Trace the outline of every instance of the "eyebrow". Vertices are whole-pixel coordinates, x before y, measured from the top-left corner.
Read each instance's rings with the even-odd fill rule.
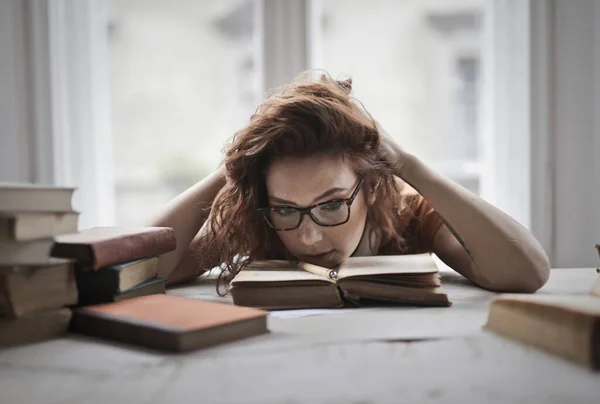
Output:
[[[320,200],[331,195],[340,192],[349,190],[346,188],[334,187],[325,192],[313,199],[312,203],[315,203]],[[292,205],[298,206],[295,202],[276,197],[272,196],[269,196],[269,200],[270,200],[274,202]]]

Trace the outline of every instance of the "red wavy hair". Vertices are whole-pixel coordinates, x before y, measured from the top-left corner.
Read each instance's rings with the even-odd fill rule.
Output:
[[[379,152],[380,138],[375,122],[368,114],[361,113],[357,106],[357,101],[351,95],[351,80],[337,81],[325,75],[316,80],[302,76],[291,83],[273,91],[263,104],[259,106],[248,125],[236,133],[225,152],[226,183],[213,202],[205,234],[200,238],[195,252],[201,268],[208,269],[218,266],[234,274],[244,265],[256,259],[282,259],[284,248],[275,231],[267,225],[257,210],[268,205],[265,183],[265,169],[276,159],[309,156],[318,153],[341,157],[353,166],[358,176],[364,176],[364,189],[368,196],[367,221],[380,230],[381,243],[392,243],[402,249],[403,240],[396,230],[402,202],[400,191],[390,168]]]

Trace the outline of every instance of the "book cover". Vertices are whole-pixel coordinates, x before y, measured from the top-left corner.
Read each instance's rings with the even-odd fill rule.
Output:
[[[116,264],[101,268],[96,271],[91,271],[78,266],[76,269],[76,277],[78,290],[80,295],[93,294],[97,294],[112,295],[129,289],[145,281],[154,277],[157,273],[158,261],[158,257],[153,257],[120,264]]]
[[[268,332],[266,324],[267,313],[260,310],[173,296],[157,294],[130,299],[119,302],[98,305],[75,309],[71,326],[74,331],[95,337],[109,339],[169,351],[187,351],[203,348]]]
[[[83,293],[79,293],[78,305],[82,306],[105,303],[116,302],[137,297],[155,294],[165,294],[167,278],[152,278],[132,287],[129,289],[122,292],[116,293],[97,291],[90,291]]]
[[[75,259],[79,265],[94,270],[114,264],[119,264],[145,258],[154,257],[172,251],[177,247],[173,229],[165,227],[97,227],[70,234],[57,236],[51,255],[55,257]]]

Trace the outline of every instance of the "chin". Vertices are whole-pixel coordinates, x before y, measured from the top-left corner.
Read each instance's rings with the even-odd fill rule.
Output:
[[[338,252],[335,251],[322,257],[317,257],[297,256],[297,260],[304,262],[322,267],[329,268],[334,268],[340,264],[343,260]]]

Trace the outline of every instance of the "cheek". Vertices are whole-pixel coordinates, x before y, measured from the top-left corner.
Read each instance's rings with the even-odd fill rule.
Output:
[[[339,248],[343,248],[347,254],[351,254],[356,248],[362,236],[366,221],[367,212],[365,204],[362,203],[356,204],[352,206],[351,216],[349,220],[345,225],[341,226],[337,229],[339,232],[338,238],[344,241],[344,246]]]
[[[348,258],[354,251],[357,247],[362,237],[365,226],[367,213],[365,204],[361,203],[357,204],[355,203],[352,207],[350,219],[346,224],[339,226],[325,229],[325,233],[333,248],[339,251],[344,255],[343,259]]]
[[[277,235],[285,246],[293,253],[295,250],[294,246],[298,243],[298,237],[296,233],[298,233],[295,231],[288,231],[284,232],[277,232]]]

